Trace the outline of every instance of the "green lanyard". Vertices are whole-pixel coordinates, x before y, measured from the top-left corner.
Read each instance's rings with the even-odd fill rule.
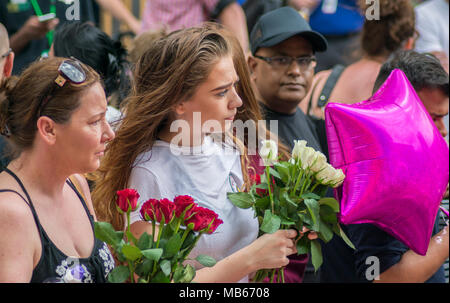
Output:
[[[39,17],[44,15],[43,14],[42,11],[37,1],[38,0],[30,0],[31,3],[36,15]],[[54,30],[50,30],[46,35],[48,41],[49,47],[50,48],[53,42],[54,32]],[[50,0],[50,13],[52,13],[56,15],[56,0]],[[48,54],[49,50],[50,49],[48,49],[44,51],[43,54]]]

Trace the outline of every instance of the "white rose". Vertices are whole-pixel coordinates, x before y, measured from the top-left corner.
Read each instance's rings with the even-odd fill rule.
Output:
[[[307,142],[304,140],[294,140],[294,147],[291,154],[293,159],[300,159],[300,156],[306,146]]]
[[[266,166],[270,165],[277,161],[278,157],[278,147],[275,141],[271,140],[263,140],[261,146],[259,150],[259,154],[260,156],[263,160]]]
[[[303,169],[308,169],[306,168],[311,167],[314,162],[316,158],[316,151],[311,147],[305,147],[300,155],[301,164]]]
[[[319,182],[325,185],[327,185],[333,181],[335,174],[335,170],[331,165],[327,163],[323,169],[317,173],[316,177]]]
[[[320,172],[321,170],[325,168],[328,163],[327,164],[327,159],[325,155],[323,153],[316,151],[315,158],[315,159],[311,167],[310,166],[311,171],[312,171],[316,173]]]
[[[335,172],[333,182],[333,188],[339,187],[343,182],[346,176],[345,175],[342,170],[343,169],[335,169]]]

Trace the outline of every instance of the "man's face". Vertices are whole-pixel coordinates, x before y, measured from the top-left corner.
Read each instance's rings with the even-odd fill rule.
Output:
[[[310,58],[314,55],[311,43],[307,40],[297,35],[290,38],[270,48],[262,48],[258,49],[254,56],[249,59],[249,64],[252,75],[252,79],[262,100],[269,108],[278,112],[287,113],[294,113],[299,103],[306,95],[311,86],[314,73],[315,62],[299,64],[296,60],[291,60],[290,64],[280,64],[274,61],[269,62],[256,56],[267,58],[286,57],[298,58],[303,57]]]
[[[445,125],[443,119],[449,112],[449,98],[441,89],[435,88],[424,88],[417,92],[419,96],[424,105],[443,137],[447,136],[447,130]]]

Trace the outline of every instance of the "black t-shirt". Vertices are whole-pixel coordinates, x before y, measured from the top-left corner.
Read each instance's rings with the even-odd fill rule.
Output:
[[[0,0],[0,21],[6,28],[10,37],[16,33],[26,22],[31,16],[36,15],[34,10],[29,0],[24,1],[12,0]],[[59,20],[59,25],[64,23],[82,21],[80,22],[90,21],[95,24],[95,18],[92,0],[72,1],[56,0],[56,15]],[[40,57],[42,52],[49,49],[48,41],[45,36],[43,39],[33,40],[18,53],[15,54],[13,74],[18,75],[31,63]],[[50,13],[50,0],[37,0],[43,14]],[[77,15],[73,13],[76,6],[73,6],[79,2],[79,14],[80,20],[69,20],[67,16],[71,19]]]
[[[303,140],[307,141],[307,145],[313,148],[317,151],[322,151],[318,139],[315,127],[311,120],[305,115],[301,109],[297,108],[297,111],[293,114],[286,114],[275,112],[266,107],[264,104],[260,103],[268,128],[273,132],[278,135],[279,138],[284,144],[292,149],[294,146],[294,140]],[[271,129],[270,128],[270,120],[274,120],[278,121],[278,133]]]
[[[402,256],[409,248],[403,243],[381,229],[374,225],[366,223],[367,224],[359,224],[341,225],[343,230],[357,249],[353,250],[341,238],[335,235],[331,241],[326,244],[322,242],[323,264],[320,269],[320,278],[322,283],[367,283],[372,282],[375,266],[379,261],[379,273],[381,274],[392,266],[399,262]],[[443,265],[426,283],[445,283],[445,275],[444,268]],[[438,219],[436,221],[433,231],[433,235],[439,232]]]

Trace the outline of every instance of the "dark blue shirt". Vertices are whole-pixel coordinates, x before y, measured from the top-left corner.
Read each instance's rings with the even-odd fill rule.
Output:
[[[312,29],[324,35],[343,35],[355,33],[361,31],[365,19],[363,14],[361,13],[357,4],[357,0],[339,0],[335,14],[325,14],[322,10],[322,5],[324,1],[320,1],[320,3],[315,10],[311,14],[309,22]]]
[[[356,250],[351,249],[339,236],[334,236],[332,240],[326,244],[322,243],[323,260],[323,264],[320,270],[320,274],[321,282],[330,283],[364,283],[373,282],[366,279],[366,272],[372,273],[371,267],[375,264],[371,262],[366,263],[367,258],[374,256],[378,258],[380,267],[379,272],[381,274],[392,266],[399,262],[402,256],[409,248],[403,243],[384,231],[372,224],[351,224],[349,225],[341,225],[344,231],[354,245]],[[445,283],[445,275],[444,268],[443,265],[426,283]],[[438,220],[437,218],[433,231],[433,235],[439,232]]]

